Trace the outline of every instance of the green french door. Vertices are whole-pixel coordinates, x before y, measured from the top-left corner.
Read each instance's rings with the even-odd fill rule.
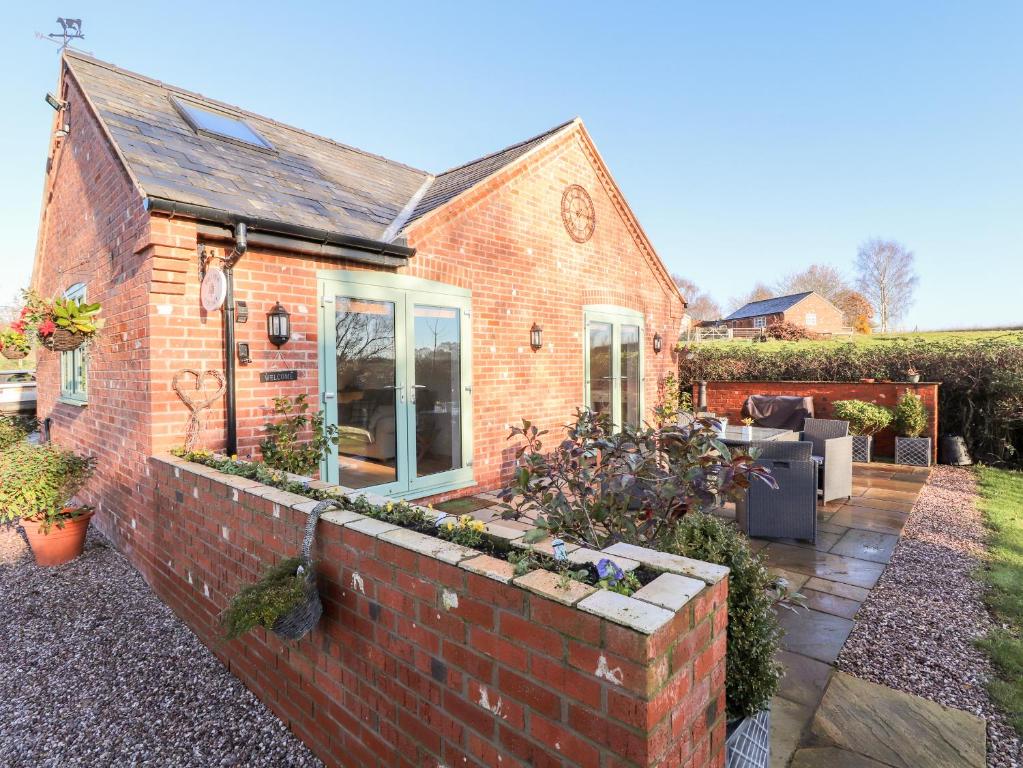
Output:
[[[589,408],[599,413],[609,413],[617,427],[627,424],[636,427],[641,425],[643,413],[643,317],[641,313],[629,309],[610,306],[584,307],[585,328],[584,351],[585,386],[584,401]]]
[[[472,481],[471,422],[470,297],[466,290],[429,281],[383,273],[343,272],[321,276],[321,390],[326,420],[338,427],[340,443],[321,469],[321,477],[344,486],[394,496],[427,495],[467,484]]]

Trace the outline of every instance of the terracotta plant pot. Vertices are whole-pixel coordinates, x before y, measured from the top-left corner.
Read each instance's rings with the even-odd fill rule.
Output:
[[[63,528],[53,524],[48,533],[43,533],[38,522],[23,520],[21,524],[29,541],[37,566],[54,566],[63,564],[76,558],[82,553],[89,523],[94,512],[90,510],[73,519],[65,521]]]
[[[28,353],[24,350],[14,346],[7,346],[2,348],[0,351],[4,358],[12,360],[22,359],[26,357]]]

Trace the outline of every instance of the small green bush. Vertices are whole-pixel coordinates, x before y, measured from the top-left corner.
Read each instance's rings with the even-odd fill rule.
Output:
[[[337,425],[326,423],[322,410],[309,414],[308,396],[304,393],[292,398],[282,396],[274,398],[274,417],[279,420],[265,424],[266,436],[260,446],[264,461],[269,467],[294,474],[309,475],[317,470],[321,462],[329,452],[331,445],[337,445],[339,441]],[[308,428],[311,432],[311,440],[305,442],[300,438]]]
[[[769,590],[775,585],[760,556],[751,551],[748,538],[732,526],[713,515],[689,513],[678,523],[665,549],[676,554],[730,567],[729,581],[726,674],[726,699],[729,718],[750,716],[765,708],[778,689],[782,668],[775,660],[782,633],[772,608],[773,600]]]
[[[894,414],[894,422],[895,428],[899,435],[911,438],[919,437],[927,428],[928,418],[928,412],[920,396],[913,392],[907,390],[900,399],[896,406]]]
[[[65,510],[65,505],[82,487],[94,471],[95,461],[91,458],[86,458],[52,444],[37,445],[19,441],[0,453],[0,522],[28,521],[39,524],[43,531],[48,532],[54,523],[61,529],[65,522],[81,513],[81,509]]]
[[[844,420],[850,422],[850,429],[853,435],[869,436],[878,433],[892,422],[894,415],[890,409],[873,403],[857,400],[842,400],[833,402],[833,414],[836,419]]]
[[[24,425],[16,420],[5,416],[0,416],[0,451],[4,451],[10,447],[22,441],[27,436],[28,432]]]
[[[293,557],[267,569],[259,581],[244,588],[235,596],[221,618],[227,638],[234,639],[258,626],[270,629],[279,618],[287,614],[305,599],[305,574],[297,571],[304,561],[301,557]]]

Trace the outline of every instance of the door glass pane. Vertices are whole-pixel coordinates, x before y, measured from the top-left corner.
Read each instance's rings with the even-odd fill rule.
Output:
[[[460,468],[462,464],[461,425],[461,364],[460,311],[456,308],[415,305],[414,310],[414,341],[415,345],[414,380],[416,475],[421,477]]]
[[[335,307],[338,421],[340,441],[338,446],[340,484],[351,488],[362,488],[396,481],[397,477],[397,394],[395,340],[395,303],[357,299],[337,296]]]
[[[613,390],[612,365],[612,325],[608,323],[594,323],[588,324],[587,330],[589,350],[589,394],[588,405],[590,409],[598,413],[606,413],[611,414]]]
[[[622,325],[620,331],[620,355],[622,423],[637,428],[640,424],[640,389],[641,385],[640,364],[640,327],[631,325]]]

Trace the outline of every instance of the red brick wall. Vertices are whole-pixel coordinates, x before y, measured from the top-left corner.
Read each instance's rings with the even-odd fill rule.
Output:
[[[724,661],[727,615],[727,579],[708,586],[650,635],[331,522],[321,522],[316,533],[325,616],[311,636],[287,646],[262,629],[231,643],[223,640],[217,618],[232,593],[258,576],[261,566],[297,552],[306,515],[288,504],[308,500],[259,487],[245,491],[246,482],[174,459],[150,460],[151,503],[139,506],[129,532],[132,556],[159,595],[203,640],[329,766],[390,768],[422,766],[695,766],[724,765]],[[602,666],[612,670],[610,677],[595,674]]]
[[[833,418],[832,403],[837,400],[861,400],[893,408],[904,392],[910,390],[921,396],[929,415],[929,426],[924,436],[938,437],[938,383],[876,382],[872,383],[820,382],[804,382],[708,381],[707,386],[707,409],[717,415],[727,417],[731,423],[739,423],[743,401],[750,395],[793,395],[813,397],[815,415],[819,418]],[[894,434],[891,429],[885,429],[874,437],[874,455],[890,457],[894,455]],[[933,439],[932,446],[935,462],[937,457],[937,440]],[[698,386],[693,387],[694,402],[698,402]]]
[[[149,357],[147,309],[151,265],[135,251],[135,242],[149,225],[140,197],[112,151],[76,85],[70,79],[63,84],[62,97],[71,102],[71,133],[60,146],[51,146],[51,166],[45,181],[43,207],[33,284],[45,297],[57,296],[76,283],[85,282],[88,300],[102,302],[107,326],[89,349],[89,402],[86,407],[60,402],[60,353],[37,349],[38,415],[51,421],[53,439],[97,456],[101,470],[94,483],[96,501],[101,504],[98,517],[107,531],[116,525],[114,519],[133,502],[149,455],[150,388],[145,375]]]

